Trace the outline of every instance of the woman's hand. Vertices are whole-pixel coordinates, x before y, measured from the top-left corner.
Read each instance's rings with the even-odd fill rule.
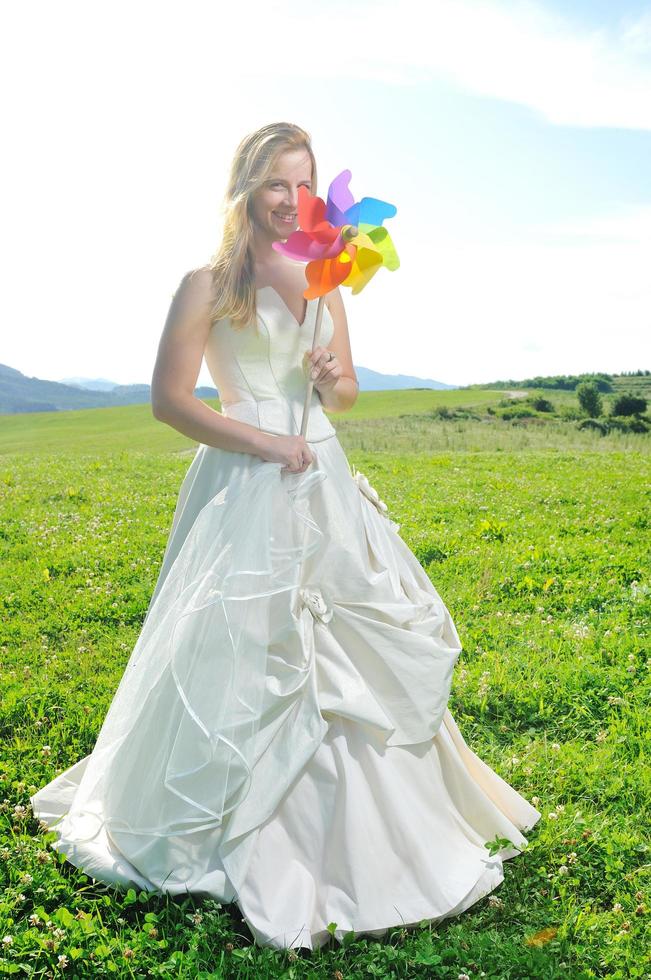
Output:
[[[303,473],[314,459],[314,455],[303,435],[290,436],[270,435],[264,446],[263,451],[259,454],[263,460],[268,461],[285,463],[280,472]]]
[[[327,392],[333,388],[342,374],[342,367],[334,353],[321,346],[317,346],[314,350],[306,352],[305,356],[307,364],[314,387],[320,392]]]

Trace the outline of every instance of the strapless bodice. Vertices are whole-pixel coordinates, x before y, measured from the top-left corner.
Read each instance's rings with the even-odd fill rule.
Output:
[[[216,321],[209,334],[204,355],[209,372],[219,393],[223,414],[275,434],[295,435],[300,432],[307,379],[304,372],[303,361],[305,352],[311,350],[318,299],[308,300],[304,322],[300,325],[274,288],[267,286],[257,290],[257,322],[241,329],[234,329],[229,318]],[[308,442],[330,438],[336,431],[324,411],[317,391],[313,389],[307,431]],[[324,302],[319,344],[326,347],[335,332],[332,317]]]

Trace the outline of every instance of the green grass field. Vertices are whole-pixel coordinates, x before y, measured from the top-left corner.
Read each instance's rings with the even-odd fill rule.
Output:
[[[544,393],[557,404],[553,418],[500,419],[501,391],[364,393],[351,413],[331,417],[350,460],[370,478],[451,611],[463,644],[449,706],[469,746],[543,813],[523,854],[505,863],[505,883],[461,916],[408,931],[395,927],[381,942],[365,937],[308,954],[254,947],[234,905],[120,891],[102,886],[57,857],[29,810],[29,795],[91,750],[135,641],[156,579],[179,487],[194,452],[194,443],[152,417],[148,405],[0,418],[0,668],[2,672],[0,791],[0,973],[34,977],[323,978],[530,978],[651,977],[650,938],[651,882],[649,582],[650,471],[648,434],[578,430],[570,393]],[[468,410],[466,418],[440,419],[431,413],[440,405]]]

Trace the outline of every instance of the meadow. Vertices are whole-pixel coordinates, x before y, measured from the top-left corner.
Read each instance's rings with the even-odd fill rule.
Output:
[[[496,390],[363,392],[350,414],[331,417],[350,462],[367,475],[451,612],[463,643],[449,706],[469,746],[543,813],[521,855],[504,863],[505,882],[461,916],[408,930],[397,926],[382,939],[349,936],[312,953],[256,947],[234,904],[110,889],[72,867],[48,846],[53,837],[30,814],[29,795],[90,751],[139,631],[158,572],[180,484],[196,449],[195,443],[154,419],[148,406],[0,417],[0,641],[2,757],[0,761],[0,973],[33,977],[324,978],[610,978],[651,977],[651,815],[649,629],[650,436],[579,429],[576,401],[569,392],[544,392],[556,404],[553,416],[508,417],[510,396]]]

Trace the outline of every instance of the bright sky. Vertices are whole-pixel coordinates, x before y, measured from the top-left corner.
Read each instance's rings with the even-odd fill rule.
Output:
[[[5,94],[2,211],[3,324],[0,361],[30,375],[56,380],[73,375],[108,378],[120,383],[149,382],[170,298],[184,272],[206,262],[220,242],[219,210],[233,153],[242,136],[271,121],[293,121],[310,132],[319,168],[318,194],[324,197],[332,177],[348,167],[354,196],[377,196],[398,206],[388,226],[402,263],[396,272],[381,269],[360,295],[343,288],[355,364],[390,373],[404,373],[460,384],[552,373],[648,369],[651,316],[651,2],[598,0],[400,0],[331,0],[212,2],[38,0],[6,8],[0,51],[0,81]],[[197,383],[212,383],[204,363]]]

